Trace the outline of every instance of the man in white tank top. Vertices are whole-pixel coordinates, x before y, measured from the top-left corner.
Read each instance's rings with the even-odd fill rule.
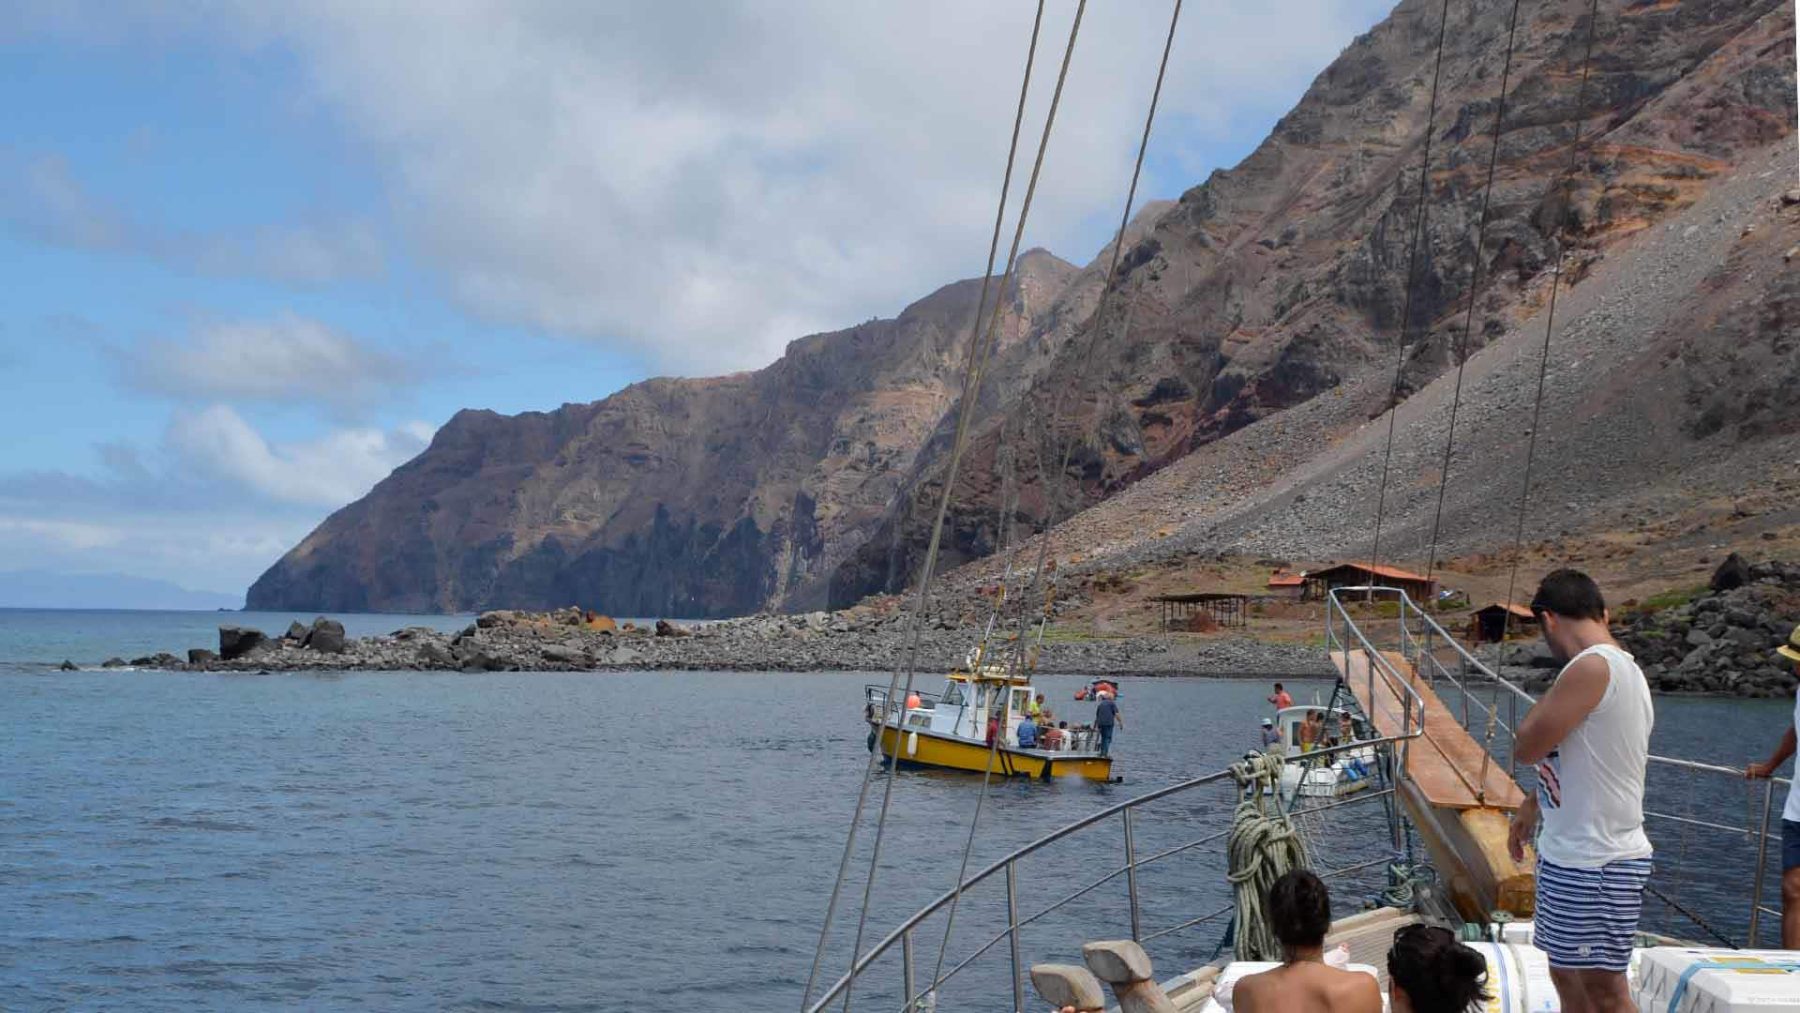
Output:
[[[1643,827],[1643,796],[1653,709],[1647,682],[1633,659],[1610,636],[1606,606],[1599,587],[1584,573],[1564,568],[1545,576],[1530,606],[1554,655],[1566,663],[1553,685],[1519,725],[1514,752],[1518,760],[1537,765],[1538,784],[1515,816],[1508,842],[1515,860],[1522,860],[1524,846],[1539,829],[1533,944],[1546,951],[1563,1011],[1577,1013],[1635,1009],[1625,977],[1653,851]]]

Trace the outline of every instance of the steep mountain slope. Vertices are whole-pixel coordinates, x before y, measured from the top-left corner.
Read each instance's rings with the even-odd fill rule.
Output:
[[[509,417],[483,411],[461,411],[438,432],[430,447],[357,502],[335,513],[258,580],[248,592],[249,607],[416,611],[585,604],[623,614],[705,616],[758,610],[816,567],[832,565],[879,516],[921,445],[954,398],[981,283],[966,280],[947,286],[889,319],[795,341],[780,360],[763,370],[713,379],[645,381],[598,402]],[[1003,349],[1041,332],[1058,298],[1068,298],[1077,271],[1051,255],[1038,251],[1024,255],[1002,315]]]
[[[1434,115],[1431,111],[1439,3],[1403,0],[1383,23],[1348,47],[1252,155],[1169,204],[1148,206],[1131,225],[1107,318],[1095,319],[1107,253],[1081,271],[1040,252],[1024,257],[947,527],[946,566],[979,558],[1050,517],[1092,557],[1127,559],[1168,547],[1238,545],[1313,557],[1350,548],[1358,537],[1338,521],[1375,494],[1365,472],[1374,426],[1399,396],[1403,420],[1440,402],[1473,293],[1469,355],[1512,334],[1542,311],[1558,244],[1567,249],[1577,308],[1602,276],[1626,284],[1610,260],[1706,256],[1687,239],[1656,245],[1669,223],[1729,191],[1794,129],[1793,8],[1782,0],[1643,0],[1601,7],[1585,106],[1580,97],[1587,0],[1526,0],[1521,8],[1489,221],[1479,251],[1475,240],[1511,0],[1452,3]],[[951,284],[892,319],[801,340],[768,369],[712,380],[648,380],[600,402],[511,417],[461,412],[422,455],[323,524],[251,587],[250,607],[422,610],[583,604],[625,614],[713,615],[847,603],[915,580],[946,470],[964,344],[979,281]],[[1721,459],[1719,441],[1779,438],[1792,424],[1790,383],[1745,378],[1791,368],[1792,319],[1779,270],[1752,281],[1694,260],[1679,283],[1708,286],[1712,297],[1679,306],[1655,300],[1583,364],[1609,378],[1663,361],[1659,394],[1622,386],[1605,403],[1688,406],[1610,414],[1672,446],[1715,449],[1657,459],[1675,477]],[[1517,456],[1505,439],[1451,464],[1470,473],[1446,504],[1447,527],[1466,549],[1498,544],[1506,517],[1495,496],[1467,492]],[[1393,545],[1417,547],[1435,508],[1432,450],[1396,450],[1402,475],[1389,492]],[[1517,400],[1475,412],[1486,432],[1517,433]],[[1645,455],[1620,444],[1612,481],[1631,485]],[[1572,191],[1557,185],[1579,127],[1584,151]],[[1269,511],[1290,511],[1308,526],[1274,525]],[[1353,442],[1362,456],[1326,457],[1319,452]],[[1781,243],[1772,219],[1756,243]]]
[[[951,563],[980,556],[994,543],[1002,514],[1016,525],[1067,517],[1249,423],[1378,376],[1371,416],[1384,410],[1410,301],[1403,397],[1451,366],[1472,281],[1474,243],[1511,4],[1498,1],[1451,5],[1415,281],[1407,285],[1440,6],[1423,0],[1404,0],[1386,21],[1350,46],[1246,162],[1185,194],[1124,257],[1110,318],[1089,322],[975,438],[969,474],[953,499],[946,555]],[[1706,0],[1602,5],[1582,129],[1590,151],[1567,201],[1555,182],[1578,124],[1581,65],[1588,35],[1585,1],[1551,0],[1522,5],[1489,223],[1482,246],[1470,352],[1499,335],[1541,299],[1559,231],[1575,246],[1573,274],[1577,280],[1614,246],[1693,203],[1746,155],[1794,130],[1792,6],[1771,0]],[[941,487],[942,459],[923,455],[885,524],[832,579],[835,604],[903,584],[915,575]],[[1035,446],[1012,454],[1052,461],[1042,482],[1034,468],[1017,472],[1015,490],[1002,496],[1002,432],[1036,434]],[[1072,440],[1069,469],[1054,470]]]
[[[1527,580],[1537,573],[1530,561],[1572,563],[1657,588],[1700,582],[1727,546],[1761,554],[1782,543],[1800,543],[1800,403],[1780,394],[1800,384],[1800,201],[1793,201],[1797,153],[1793,137],[1745,157],[1691,207],[1618,243],[1556,306],[1523,538]],[[1459,393],[1452,369],[1396,408],[1392,459],[1387,454],[1389,417],[1382,409],[1392,377],[1374,373],[1212,443],[1051,530],[1050,551],[1071,574],[1132,572],[1157,561],[1228,553],[1307,564],[1367,556],[1372,552],[1378,498],[1383,499],[1382,561],[1423,572],[1429,567],[1440,482],[1446,495],[1436,557],[1491,596],[1505,593],[1549,311],[1542,305],[1468,360]],[[956,598],[996,579],[1001,563],[990,558],[949,575],[945,592]],[[1455,440],[1448,473],[1443,465],[1455,407]]]

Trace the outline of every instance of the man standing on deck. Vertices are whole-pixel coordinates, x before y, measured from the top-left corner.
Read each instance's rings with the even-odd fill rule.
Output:
[[[1274,686],[1274,693],[1266,699],[1278,712],[1293,705],[1292,697],[1283,687],[1282,683],[1276,682]]]
[[[1603,595],[1591,577],[1565,568],[1546,575],[1530,605],[1553,655],[1566,662],[1552,687],[1519,724],[1514,748],[1516,759],[1537,765],[1538,786],[1519,808],[1509,832],[1509,851],[1518,862],[1539,823],[1534,944],[1546,952],[1563,1011],[1604,1013],[1635,1008],[1625,977],[1654,851],[1643,827],[1643,795],[1653,712],[1647,681],[1631,656],[1611,638]]]
[[[1102,691],[1096,708],[1094,724],[1099,733],[1099,755],[1104,756],[1110,755],[1110,746],[1116,725],[1122,726],[1122,717],[1111,693]]]
[[[1800,791],[1791,785],[1782,815],[1782,949],[1800,950]],[[1800,693],[1797,692],[1793,723],[1787,728],[1774,753],[1764,762],[1747,764],[1746,776],[1750,778],[1768,778],[1796,751],[1796,729],[1800,727]],[[1776,653],[1795,664],[1796,674],[1800,676],[1800,627],[1796,627],[1786,644],[1776,649]]]

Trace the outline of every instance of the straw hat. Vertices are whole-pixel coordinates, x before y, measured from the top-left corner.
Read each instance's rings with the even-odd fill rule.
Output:
[[[1775,652],[1790,660],[1800,662],[1800,626],[1796,626],[1787,643],[1777,648]]]

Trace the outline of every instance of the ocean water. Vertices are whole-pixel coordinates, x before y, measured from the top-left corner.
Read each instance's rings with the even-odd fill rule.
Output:
[[[356,673],[271,676],[44,670],[42,645],[82,645],[86,656],[182,647],[189,633],[155,639],[126,616],[111,627],[139,638],[130,645],[67,631],[93,628],[93,613],[56,616],[20,641],[18,613],[5,621],[0,672],[0,1009],[183,1009],[796,1010],[867,757],[860,688],[881,675],[672,673]],[[1223,766],[1253,744],[1266,684],[1196,678],[1125,681],[1118,751],[1126,784],[996,782],[985,799],[970,868],[1113,802]],[[904,770],[895,778],[866,942],[954,882],[980,779]],[[1735,762],[1778,736],[1788,710],[1779,702],[1660,701],[1658,746]],[[1140,877],[1146,933],[1172,927],[1227,902],[1222,853],[1208,845],[1147,869]],[[1020,911],[1031,913],[1118,866],[1122,828],[1114,822],[1051,846],[1019,866]],[[1032,924],[1020,937],[1025,960],[1070,959],[1086,937],[1123,934],[1126,887],[1121,877]],[[1669,879],[1698,886],[1708,911],[1741,907],[1745,842],[1659,837]],[[1136,823],[1140,857],[1225,828],[1233,802],[1224,791],[1177,794]],[[1005,896],[997,876],[962,902],[944,966],[969,958],[1003,924]],[[1378,805],[1308,830],[1323,866],[1346,866],[1379,845]],[[1005,942],[956,978],[944,1008],[999,1008],[1011,993]],[[1676,813],[1739,819],[1758,795],[1695,780],[1658,795]],[[1213,922],[1158,939],[1150,951],[1169,972],[1208,958],[1223,927]],[[842,974],[869,854],[866,831],[823,976]],[[858,992],[860,1008],[896,1008],[897,954]],[[1072,676],[1041,680],[1053,706],[1080,718]],[[1333,885],[1341,905],[1354,908],[1378,883],[1355,875]],[[921,978],[935,963],[943,927],[935,921],[917,939]],[[1330,693],[1328,684],[1293,683],[1298,698]],[[871,817],[889,777],[875,775]]]

